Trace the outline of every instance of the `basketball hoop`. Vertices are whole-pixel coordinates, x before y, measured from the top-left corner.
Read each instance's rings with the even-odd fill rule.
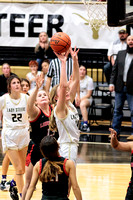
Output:
[[[104,28],[109,28],[107,24],[107,3],[105,2],[100,1],[96,1],[88,0],[90,1],[84,0],[82,0],[87,10],[88,16],[88,25],[92,28],[90,29],[95,29],[93,30],[97,31],[101,28],[106,29]]]

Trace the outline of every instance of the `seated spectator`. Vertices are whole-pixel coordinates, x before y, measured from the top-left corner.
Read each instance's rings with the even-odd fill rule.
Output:
[[[7,80],[10,76],[14,74],[14,73],[11,72],[11,69],[9,64],[8,63],[4,63],[2,66],[2,73],[4,74],[0,75],[0,96],[1,96],[6,93],[8,92],[7,89]]]
[[[44,82],[41,88],[42,89],[46,90],[45,89],[45,87],[47,79],[47,75],[49,67],[50,61],[47,59],[43,61],[41,67],[42,65],[42,77],[44,78]]]
[[[112,70],[112,65],[113,67],[116,59],[116,57],[117,55],[120,50],[125,50],[127,46],[126,40],[128,35],[126,31],[126,29],[122,29],[124,28],[120,29],[118,33],[119,35],[119,39],[115,40],[110,46],[108,50],[108,54],[107,52],[109,62],[105,65],[104,66],[104,71],[107,83],[109,84],[110,83],[110,79]]]
[[[79,68],[80,85],[80,108],[83,119],[83,123],[81,125],[81,131],[84,132],[89,132],[90,130],[88,123],[88,113],[87,108],[91,105],[92,101],[92,96],[91,98],[92,92],[94,89],[93,81],[92,78],[87,75],[87,71],[85,67],[86,66],[81,65]]]
[[[55,55],[49,44],[48,37],[47,33],[45,32],[41,32],[39,35],[39,42],[36,46],[35,48],[35,52],[37,59],[36,61],[38,62],[38,70],[41,71],[41,65],[43,61],[43,60],[47,59],[51,60],[51,59],[55,58]]]
[[[30,94],[35,87],[36,85],[36,76],[41,74],[41,71],[38,71],[38,62],[34,60],[31,60],[29,63],[29,65],[31,72],[27,73],[26,78],[30,83],[30,90],[28,91],[29,93]]]
[[[29,92],[30,87],[30,83],[27,79],[23,78],[21,80],[21,89],[22,93],[28,94],[29,96],[28,90]]]

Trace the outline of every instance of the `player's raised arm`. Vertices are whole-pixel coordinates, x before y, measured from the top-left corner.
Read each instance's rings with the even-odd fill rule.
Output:
[[[30,120],[34,120],[38,115],[39,111],[39,109],[36,105],[35,107],[35,103],[38,91],[39,91],[39,89],[42,85],[44,80],[42,76],[42,75],[38,76],[36,78],[36,86],[32,93],[31,94],[28,99],[27,107],[27,111],[30,118]]]

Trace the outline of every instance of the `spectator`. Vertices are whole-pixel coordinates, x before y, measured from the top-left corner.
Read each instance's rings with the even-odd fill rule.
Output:
[[[60,83],[61,66],[61,61],[57,58],[53,59],[50,63],[49,68],[47,75],[46,88],[46,92],[49,93],[50,87],[50,86],[54,87],[56,85]],[[72,59],[68,57],[66,64],[67,76],[67,81],[69,81],[69,79],[72,73],[73,69],[73,63]]]
[[[35,87],[36,85],[36,76],[41,74],[41,71],[38,71],[38,62],[34,60],[31,60],[29,63],[29,65],[31,72],[27,73],[26,78],[30,83],[30,86],[29,95]]]
[[[21,89],[22,93],[24,93],[28,95],[30,94],[28,92],[30,88],[30,83],[27,79],[23,78],[21,80]]]
[[[114,65],[117,54],[120,50],[125,50],[127,46],[126,40],[128,35],[126,31],[127,30],[123,28],[121,29],[120,29],[118,33],[119,35],[119,39],[115,40],[111,45],[108,50],[108,54],[107,52],[109,62],[104,66],[104,71],[107,83],[109,84],[110,82],[110,78],[112,70],[112,68]]]
[[[49,44],[48,37],[47,33],[45,32],[41,32],[39,35],[39,42],[36,46],[35,48],[35,52],[37,59],[36,61],[38,62],[38,70],[41,71],[41,65],[43,61],[43,60],[47,59],[52,60],[50,59],[55,58],[55,54],[54,54],[52,49],[51,48]]]
[[[81,125],[81,131],[84,132],[89,132],[90,130],[88,123],[88,115],[87,108],[91,105],[92,101],[92,96],[91,98],[92,92],[94,89],[93,81],[92,78],[87,75],[87,71],[85,67],[86,66],[81,65],[79,68],[80,85],[80,108],[83,119],[83,125]],[[86,137],[86,135],[84,135],[84,140]]]
[[[128,103],[131,112],[132,132],[133,135],[133,86],[132,88],[133,84],[133,35],[129,35],[127,39],[127,49],[125,50],[119,51],[117,56],[115,64],[114,64],[111,76],[110,82],[109,89],[111,92],[115,90],[115,105],[113,117],[113,121],[112,125],[113,129],[117,132],[117,137],[121,136],[120,135],[121,124],[123,115],[123,112],[122,112],[125,100],[127,99]]]
[[[25,200],[30,200],[34,191],[34,189],[39,178],[42,183],[42,199],[51,199],[56,200],[60,199],[69,200],[68,195],[69,197],[69,178],[71,183],[74,194],[77,200],[82,200],[82,197],[80,189],[77,182],[76,173],[76,169],[74,164],[73,161],[68,160],[63,157],[62,158],[59,154],[59,145],[56,140],[56,139],[50,136],[45,136],[42,140],[40,145],[40,149],[44,158],[37,162],[35,166],[33,171],[33,175],[30,186],[27,192]]]
[[[2,66],[2,73],[4,74],[0,75],[0,96],[1,96],[6,93],[8,92],[7,89],[7,80],[10,76],[14,74],[14,73],[11,72],[11,69],[9,64],[8,63],[4,63]]]
[[[42,76],[44,80],[44,82],[41,88],[42,89],[46,90],[45,89],[47,79],[47,75],[49,67],[50,61],[47,59],[43,61],[42,64]]]

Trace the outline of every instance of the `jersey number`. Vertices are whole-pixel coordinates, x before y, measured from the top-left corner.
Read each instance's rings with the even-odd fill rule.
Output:
[[[55,176],[55,177],[49,181],[54,182],[52,181],[58,182],[58,175],[57,170]]]
[[[20,113],[16,114],[11,114],[12,116],[12,121],[15,122],[19,122],[17,121],[22,122],[22,114]]]

